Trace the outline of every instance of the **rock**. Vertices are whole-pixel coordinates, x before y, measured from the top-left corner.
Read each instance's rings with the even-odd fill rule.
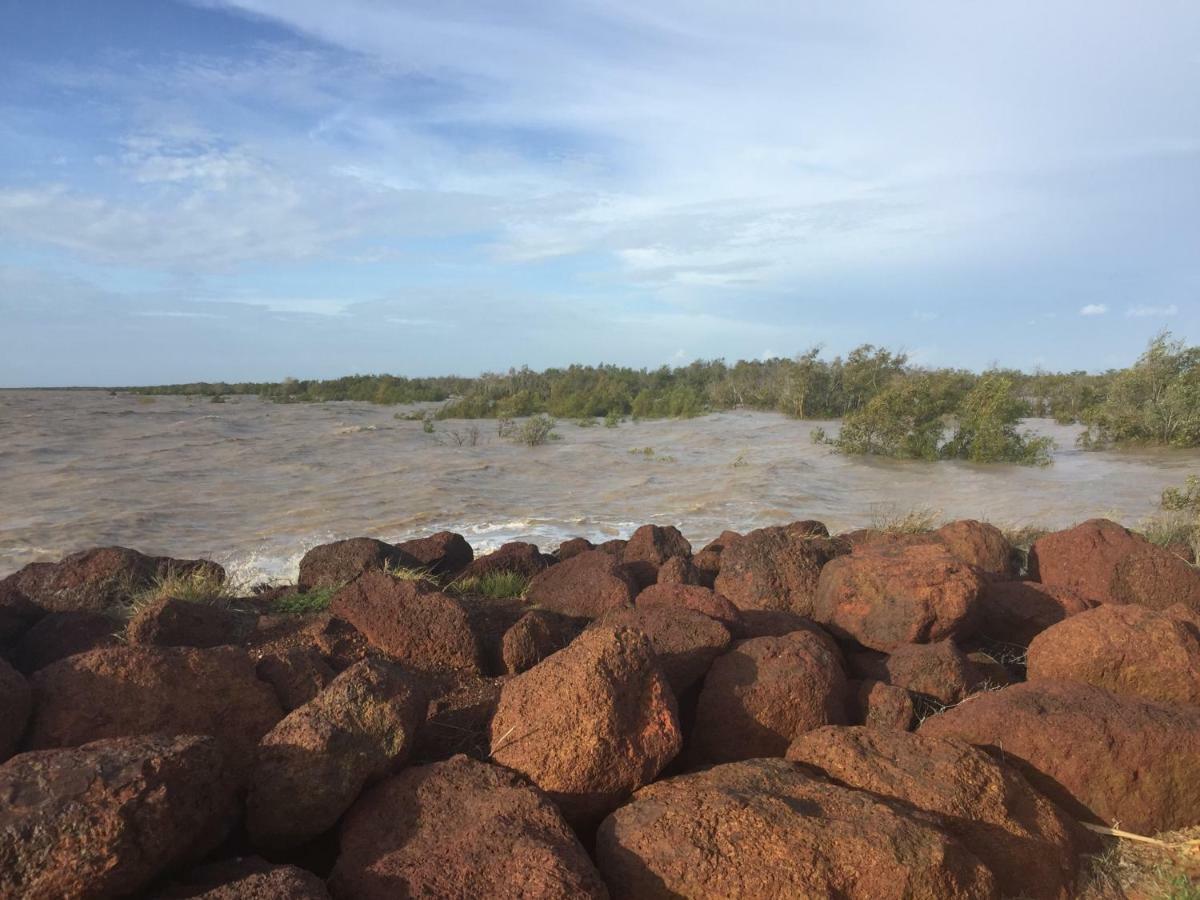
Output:
[[[79,612],[45,613],[24,635],[12,651],[12,658],[17,667],[28,674],[60,659],[99,648],[118,645],[119,625],[110,617],[99,613]]]
[[[542,660],[566,646],[581,632],[584,621],[546,610],[535,609],[528,612],[505,632],[502,641],[502,657],[505,671],[510,674],[518,674],[531,668]]]
[[[283,847],[299,845],[330,829],[355,800],[365,785],[390,774],[403,765],[414,748],[416,730],[425,717],[426,701],[414,681],[393,664],[378,660],[364,660],[341,673],[316,697],[284,718],[259,742],[247,805],[247,830],[256,847]]]
[[[255,613],[222,604],[199,602],[166,597],[144,606],[130,621],[126,629],[127,638],[131,644],[153,644],[161,646],[185,646],[202,648],[242,643],[254,632],[258,617]]]
[[[217,743],[210,737],[157,735],[97,741],[82,747],[20,754],[0,768],[0,896],[15,898],[72,898],[121,896],[142,890],[160,873],[207,853],[222,840],[236,816],[234,788]]]
[[[656,585],[701,585],[701,575],[694,567],[690,559],[682,556],[674,556],[667,560],[658,567]]]
[[[26,727],[32,707],[32,693],[29,685],[20,673],[0,657],[0,763],[9,758],[17,749]]]
[[[367,572],[338,592],[331,601],[330,612],[351,624],[366,637],[370,644],[394,659],[419,669],[454,669],[477,672],[481,670],[482,649],[464,608],[459,602],[422,581],[398,579],[381,572]]]
[[[1015,550],[1000,530],[993,525],[973,520],[958,520],[944,525],[934,531],[931,535],[948,549],[951,554],[973,566],[986,575],[998,579],[1011,579],[1017,575],[1018,568]]]
[[[980,622],[978,628],[979,635],[987,641],[1025,647],[1042,631],[1063,620],[1093,607],[1094,603],[1072,588],[1023,581],[987,582],[980,595]]]
[[[737,642],[729,652],[715,660],[706,677],[699,696],[691,750],[697,762],[727,762],[760,757],[781,757],[796,736],[815,727],[844,723],[847,687],[839,655],[824,641],[803,630],[781,637],[764,637]]]
[[[719,572],[722,553],[725,548],[741,538],[741,534],[731,531],[724,531],[718,538],[708,544],[692,557],[691,564],[699,579],[699,583],[703,586],[712,588],[715,584],[715,580]]]
[[[297,646],[268,653],[257,659],[255,675],[273,687],[283,710],[290,712],[309,702],[333,680],[336,673],[324,660],[314,646]]]
[[[1137,696],[1165,703],[1200,705],[1200,617],[1180,605],[1162,612],[1139,605],[1104,605],[1072,617],[1044,631],[1030,644],[1027,660],[1028,680],[1073,680],[1095,685],[1116,693]]]
[[[640,632],[624,628],[595,627],[584,632],[567,647],[505,684],[490,728],[492,760],[528,776],[557,803],[568,821],[580,827],[596,823],[638,788],[652,780],[677,754],[682,744],[675,699],[656,660],[649,640]]]
[[[348,814],[341,829],[341,852],[330,881],[336,896],[362,900],[390,900],[397,897],[480,898],[605,898],[606,890],[588,856],[553,804],[516,774],[498,767],[459,756],[447,761],[408,769],[368,790]]]
[[[46,612],[36,605],[18,589],[12,577],[0,581],[0,648],[8,647],[17,642]]]
[[[916,711],[912,696],[906,689],[877,680],[865,680],[849,684],[850,702],[848,708],[848,717],[851,722],[872,728],[910,730],[915,726]]]
[[[363,573],[370,571],[381,571],[392,566],[417,567],[417,561],[392,545],[372,538],[360,537],[336,541],[314,547],[306,552],[300,561],[297,585],[302,591],[325,589],[339,589]]]
[[[780,609],[811,617],[813,613],[813,600],[822,568],[844,550],[833,540],[810,529],[792,526],[776,526],[752,531],[731,544],[722,551],[715,588],[741,610],[756,609]]]
[[[211,863],[192,870],[183,878],[173,883],[165,890],[154,895],[154,900],[329,900],[329,894],[322,879],[311,872],[293,865],[274,865],[258,857],[245,857]]]
[[[1140,698],[1117,695],[1095,686],[1065,681],[1035,681],[977,695],[968,702],[925,720],[918,733],[930,737],[955,737],[980,746],[1018,766],[1032,785],[1076,818],[1103,822],[1144,836],[1194,824],[1200,804],[1200,708],[1162,705]]]
[[[928,816],[902,814],[880,798],[815,779],[782,759],[753,759],[667,779],[643,789],[602,823],[597,838],[597,863],[615,897],[648,898],[684,897],[705,900],[724,898],[838,897],[847,900],[886,900],[904,898],[996,898],[994,877],[974,855],[938,828]]]
[[[691,545],[674,526],[661,526],[649,524],[638,528],[631,537],[622,551],[622,561],[640,589],[656,583],[659,567],[673,557],[691,557]]]
[[[628,542],[623,539],[612,539],[595,546],[598,551],[620,558],[621,557]]]
[[[637,586],[621,565],[618,558],[601,550],[582,552],[542,572],[531,581],[525,598],[528,604],[570,616],[595,618],[607,610],[631,605],[637,592]]]
[[[75,553],[56,563],[31,563],[1,582],[12,586],[29,600],[46,611],[80,611],[102,613],[127,602],[132,595],[153,587],[156,580],[203,571],[219,582],[224,580],[224,570],[218,564],[205,560],[182,560],[163,557],[152,557],[124,547],[102,547]]]
[[[740,627],[742,615],[737,608],[724,597],[708,588],[696,585],[659,582],[641,591],[635,599],[636,608],[662,607],[676,609],[684,609],[703,614],[719,622],[733,633]]]
[[[909,807],[936,815],[941,826],[992,871],[1003,896],[1061,900],[1073,898],[1078,849],[1073,824],[1061,810],[1031,787],[1018,772],[962,740],[913,734],[899,730],[829,727],[802,734],[788,749],[787,759],[814,768],[838,784],[884,798],[894,799]]]
[[[510,542],[504,544],[494,552],[475,559],[462,572],[460,579],[475,578],[494,573],[511,572],[530,579],[548,567],[555,559],[542,555],[537,546],[531,543],[521,542]]]
[[[757,637],[778,637],[797,631],[808,631],[823,637],[836,649],[836,644],[826,631],[812,620],[795,613],[783,610],[744,610],[739,613],[739,624],[735,634],[740,638],[745,639]]]
[[[413,755],[415,761],[428,762],[445,759],[458,754],[466,754],[482,758],[488,755],[489,727],[499,702],[501,689],[508,678],[488,678],[467,673],[446,673],[430,679],[425,688],[431,699],[427,708],[425,722],[419,730],[417,747]]]
[[[971,567],[935,544],[864,550],[833,560],[822,570],[815,600],[815,618],[837,637],[852,638],[867,647],[888,652],[903,644],[936,642],[949,638],[970,638],[978,618],[979,596],[984,583]]]
[[[1179,602],[1200,612],[1200,572],[1166,549],[1158,547],[1115,523],[1104,519],[1093,519],[1066,530],[1049,534],[1035,541],[1029,552],[1030,577],[1047,585],[1071,588],[1099,603],[1138,603],[1160,610]]]
[[[367,657],[371,651],[371,647],[366,637],[350,623],[341,618],[327,613],[316,618],[306,629],[306,635],[329,665],[336,672],[343,670]]]
[[[457,575],[472,562],[474,555],[471,546],[461,535],[447,531],[441,531],[427,537],[398,543],[395,547],[407,556],[413,559],[418,567],[429,571],[431,575],[450,577]]]
[[[721,623],[701,613],[686,609],[653,604],[632,609],[611,610],[598,619],[595,626],[627,627],[639,630],[648,637],[664,673],[677,698],[705,675],[714,660],[729,648],[731,637],[729,631]]]
[[[946,705],[957,703],[977,689],[982,679],[970,661],[952,641],[946,640],[928,644],[903,644],[880,659],[877,665],[867,668],[863,674],[904,688],[911,692],[930,697]]]
[[[167,734],[205,734],[217,737],[228,754],[230,767],[240,774],[248,772],[257,743],[284,715],[271,686],[256,677],[253,663],[245,652],[232,648],[195,649],[146,646],[121,646],[101,649],[63,659],[36,672],[31,678],[36,702],[24,746],[31,750],[76,746],[100,739],[160,733]]]
[[[595,545],[589,541],[581,537],[576,537],[563,542],[554,552],[554,556],[560,561],[564,561],[589,550],[595,549]]]

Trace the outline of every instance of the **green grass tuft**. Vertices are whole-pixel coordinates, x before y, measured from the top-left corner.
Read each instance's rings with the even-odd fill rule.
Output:
[[[272,611],[279,614],[307,614],[323,612],[328,608],[339,588],[331,587],[313,589],[303,593],[290,594],[277,598],[272,604]]]
[[[496,571],[477,576],[461,578],[452,583],[448,588],[454,593],[491,599],[514,599],[522,597],[528,588],[530,580],[520,573],[509,571]]]

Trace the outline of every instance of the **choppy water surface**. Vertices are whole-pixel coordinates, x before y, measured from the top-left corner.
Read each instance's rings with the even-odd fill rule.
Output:
[[[152,553],[216,558],[241,579],[290,577],[303,550],[330,539],[363,535],[398,541],[445,527],[465,533],[478,551],[512,539],[529,539],[548,549],[570,535],[607,540],[647,521],[676,524],[696,544],[728,528],[741,530],[803,518],[821,518],[832,530],[865,525],[882,512],[927,506],[949,517],[977,517],[1001,523],[1062,526],[1099,514],[1133,522],[1154,512],[1160,491],[1200,468],[1200,451],[1081,452],[1074,448],[1075,429],[1038,419],[1029,424],[1059,442],[1054,465],[1046,469],[842,458],[811,442],[812,424],[769,413],[727,412],[696,420],[626,423],[615,429],[560,423],[561,441],[534,449],[499,440],[493,422],[438,422],[436,435],[424,434],[420,422],[394,420],[395,408],[356,403],[277,405],[247,397],[220,404],[180,397],[139,398],[102,392],[0,391],[0,577],[30,561],[54,559],[87,546],[119,543]],[[482,433],[476,446],[456,446],[450,432],[475,425]]]

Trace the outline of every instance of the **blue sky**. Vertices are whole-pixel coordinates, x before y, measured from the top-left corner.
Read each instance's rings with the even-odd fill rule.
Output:
[[[599,361],[651,366],[700,358],[790,355],[818,343],[831,355],[866,341],[904,349],[928,365],[1100,368],[1128,363],[1160,328],[1200,340],[1200,6],[1190,0],[804,3],[799,0],[507,0],[503,3],[409,0],[105,0],[0,0],[0,386],[330,377],[351,372],[434,374]]]

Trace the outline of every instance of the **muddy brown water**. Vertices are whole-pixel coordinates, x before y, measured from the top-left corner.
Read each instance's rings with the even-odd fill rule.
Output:
[[[627,422],[614,429],[559,423],[560,441],[534,449],[498,438],[494,422],[438,422],[433,436],[423,432],[421,422],[395,420],[397,408],[358,403],[278,405],[245,396],[220,404],[181,397],[142,398],[99,391],[0,391],[0,577],[31,561],[50,560],[89,546],[120,543],[149,553],[216,558],[240,581],[292,578],[304,549],[328,540],[364,534],[397,541],[447,527],[465,534],[479,552],[519,538],[550,548],[571,535],[599,540],[626,535],[640,523],[675,524],[697,546],[727,528],[739,530],[816,517],[835,529],[863,526],[894,511],[928,507],[947,518],[976,517],[1003,524],[1061,526],[1103,514],[1131,524],[1155,512],[1161,490],[1200,470],[1200,451],[1081,452],[1073,445],[1078,429],[1036,419],[1028,425],[1058,441],[1054,465],[1047,468],[843,458],[810,441],[815,424],[768,413],[733,411],[692,420]],[[479,429],[478,444],[470,445],[471,426]]]

